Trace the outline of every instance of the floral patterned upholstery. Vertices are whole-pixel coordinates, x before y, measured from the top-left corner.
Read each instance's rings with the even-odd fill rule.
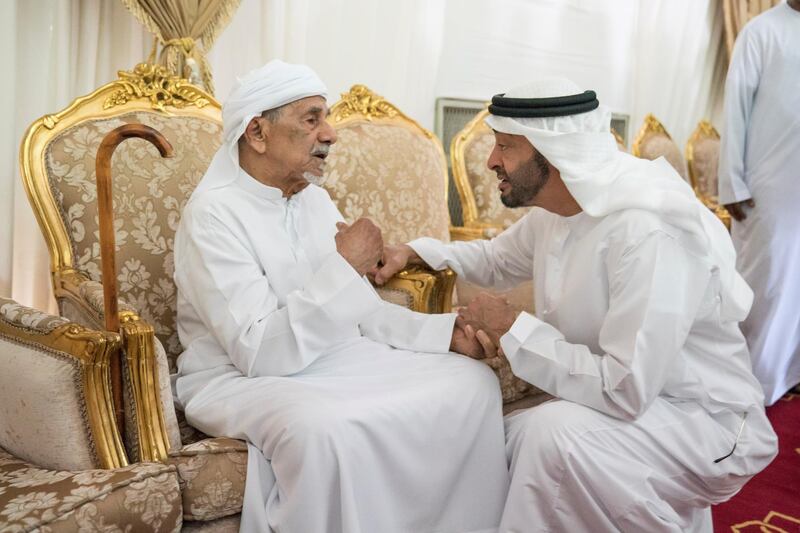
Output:
[[[63,132],[50,142],[46,151],[47,173],[72,245],[76,269],[95,281],[100,281],[100,269],[95,177],[95,155],[101,139],[111,130],[126,123],[140,123],[153,127],[164,135],[175,149],[175,157],[163,160],[152,145],[141,139],[132,139],[118,146],[112,161],[119,298],[130,304],[146,321],[154,326],[156,335],[165,347],[174,372],[174,361],[181,351],[175,326],[176,304],[176,291],[173,279],[173,241],[182,208],[204,173],[220,142],[221,128],[219,123],[194,117],[178,116],[170,117],[161,113],[140,111],[102,119],[84,121]]]
[[[177,451],[171,452],[167,462],[177,467],[180,480],[183,503],[183,515],[185,520],[208,521],[241,513],[247,466],[247,447],[243,441],[226,438],[212,438],[188,445]]]
[[[80,531],[109,533],[139,531],[168,532],[179,531],[182,523],[180,495],[175,467],[158,464],[144,463],[112,470],[84,470],[78,471],[46,470],[16,458],[0,447],[0,529],[5,532],[29,532],[54,533]]]
[[[388,121],[355,120],[337,127],[338,142],[332,147],[326,170],[325,187],[347,221],[351,222],[361,217],[368,217],[382,229],[385,243],[405,243],[421,235],[449,241],[449,216],[446,208],[445,183],[446,168],[435,139],[427,138],[421,129],[416,131],[404,125]]]
[[[663,156],[685,181],[689,181],[687,171],[686,164],[679,148],[661,123],[652,114],[648,114],[633,144],[632,154],[637,157],[653,160]]]
[[[51,315],[29,307],[24,306],[8,298],[0,297],[0,319],[12,325],[22,328],[39,332],[48,333],[58,327],[69,323],[68,319],[62,317]]]

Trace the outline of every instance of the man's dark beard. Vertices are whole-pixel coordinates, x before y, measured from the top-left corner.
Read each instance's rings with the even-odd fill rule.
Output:
[[[549,166],[545,157],[537,151],[532,158],[511,174],[505,173],[505,180],[512,186],[506,195],[501,194],[501,202],[507,207],[512,208],[529,205],[542,188],[546,183],[549,177]]]

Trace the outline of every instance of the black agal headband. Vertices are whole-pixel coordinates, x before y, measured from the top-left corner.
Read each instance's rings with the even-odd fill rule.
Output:
[[[599,104],[594,91],[587,90],[583,93],[574,95],[544,98],[509,98],[501,94],[493,96],[491,105],[487,108],[492,115],[508,117],[523,118],[566,116],[588,112],[597,108]]]

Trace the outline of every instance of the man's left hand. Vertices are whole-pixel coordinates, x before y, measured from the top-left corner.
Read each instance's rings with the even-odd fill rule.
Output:
[[[476,359],[483,359],[496,356],[498,352],[497,344],[492,341],[490,337],[485,331],[475,328],[467,323],[463,318],[457,316],[451,340],[450,350],[467,356]]]
[[[520,313],[504,299],[487,293],[481,293],[466,306],[458,311],[460,317],[475,328],[483,330],[497,344],[497,340],[509,330]]]

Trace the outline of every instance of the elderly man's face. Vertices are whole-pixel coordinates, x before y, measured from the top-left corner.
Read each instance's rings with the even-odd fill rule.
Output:
[[[311,181],[323,174],[325,162],[330,146],[336,142],[336,131],[325,119],[329,113],[324,97],[312,95],[282,107],[271,121],[267,116],[258,120],[271,122],[265,129],[269,132],[265,150],[271,152],[273,161],[280,161],[282,169],[286,175],[298,178],[302,177]]]
[[[538,152],[524,136],[507,134],[495,131],[495,138],[496,142],[487,162],[487,166],[496,173],[500,182],[498,186],[503,204],[509,208],[533,205],[535,198],[547,181],[549,176],[549,164],[542,154]]]

